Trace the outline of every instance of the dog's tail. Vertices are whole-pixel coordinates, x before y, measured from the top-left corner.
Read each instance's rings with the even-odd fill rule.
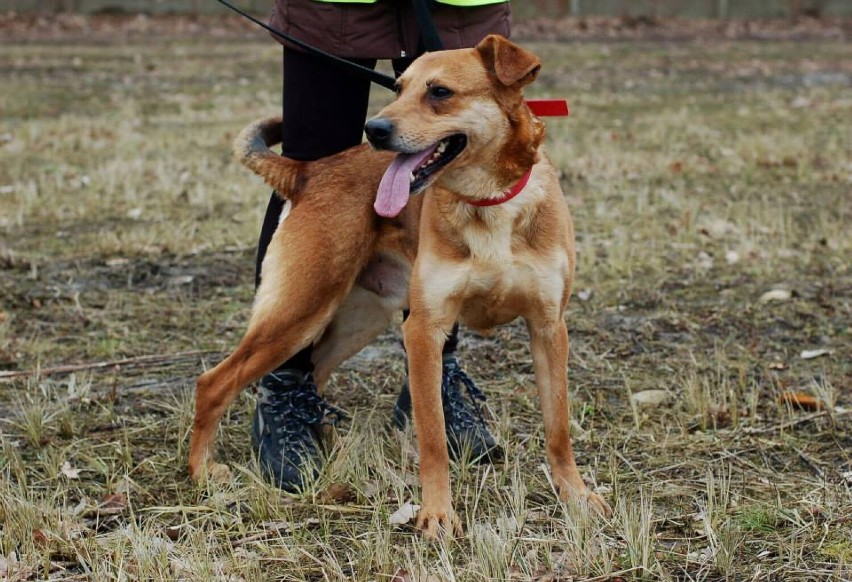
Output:
[[[256,121],[242,129],[235,139],[233,146],[234,155],[241,163],[259,175],[283,197],[293,200],[298,194],[299,177],[304,166],[304,162],[289,159],[273,152],[269,147],[281,142],[282,130],[282,120],[279,116]]]

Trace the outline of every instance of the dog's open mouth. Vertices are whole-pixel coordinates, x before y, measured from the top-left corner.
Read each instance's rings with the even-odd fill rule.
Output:
[[[409,176],[410,186],[410,194],[416,194],[423,190],[428,183],[430,178],[436,171],[445,166],[459,155],[466,145],[467,139],[463,134],[457,134],[440,141],[433,149],[431,154],[411,172]]]
[[[413,154],[399,153],[385,172],[380,183],[374,208],[379,215],[387,217],[397,216],[403,209],[410,195],[419,193],[431,182],[436,173],[459,155],[466,148],[467,138],[462,134],[454,134],[421,151]]]

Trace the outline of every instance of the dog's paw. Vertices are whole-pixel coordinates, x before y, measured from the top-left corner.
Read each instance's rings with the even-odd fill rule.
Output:
[[[231,471],[228,465],[217,463],[209,463],[207,471],[208,479],[209,479],[217,483],[224,484],[230,482],[232,477]]]
[[[202,483],[209,480],[218,483],[223,484],[227,483],[231,480],[232,476],[231,470],[227,465],[213,462],[209,462],[199,467],[191,467],[190,471],[190,475],[193,481],[197,483]]]
[[[567,502],[579,502],[603,517],[608,518],[612,516],[612,509],[604,498],[590,490],[584,484],[580,487],[575,487],[567,485],[560,486],[558,492],[560,500]]]
[[[422,531],[426,538],[434,540],[442,538],[460,537],[463,532],[460,520],[452,508],[439,509],[433,510],[423,506],[418,513],[416,523],[416,527]]]
[[[585,499],[591,509],[595,511],[600,515],[606,518],[610,518],[612,516],[613,512],[607,501],[601,496],[596,493],[587,490]]]

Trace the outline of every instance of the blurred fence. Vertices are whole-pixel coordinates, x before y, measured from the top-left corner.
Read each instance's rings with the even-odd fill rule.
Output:
[[[762,18],[806,16],[852,16],[852,0],[513,0],[513,11],[521,19],[536,16],[558,17],[563,16],[680,17],[719,18]],[[222,13],[227,10],[213,0],[0,0],[0,11],[45,12],[116,13],[183,14],[211,14]],[[232,0],[236,5],[259,14],[267,14],[274,0]],[[405,1],[401,0],[380,0],[385,1]]]

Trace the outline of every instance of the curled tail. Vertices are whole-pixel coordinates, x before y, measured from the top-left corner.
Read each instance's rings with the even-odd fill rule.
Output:
[[[281,142],[282,128],[282,120],[279,116],[256,121],[242,129],[234,140],[233,151],[236,158],[244,165],[260,176],[283,197],[293,200],[297,197],[299,188],[297,186],[300,182],[299,178],[305,163],[284,157],[272,151],[269,147]]]

